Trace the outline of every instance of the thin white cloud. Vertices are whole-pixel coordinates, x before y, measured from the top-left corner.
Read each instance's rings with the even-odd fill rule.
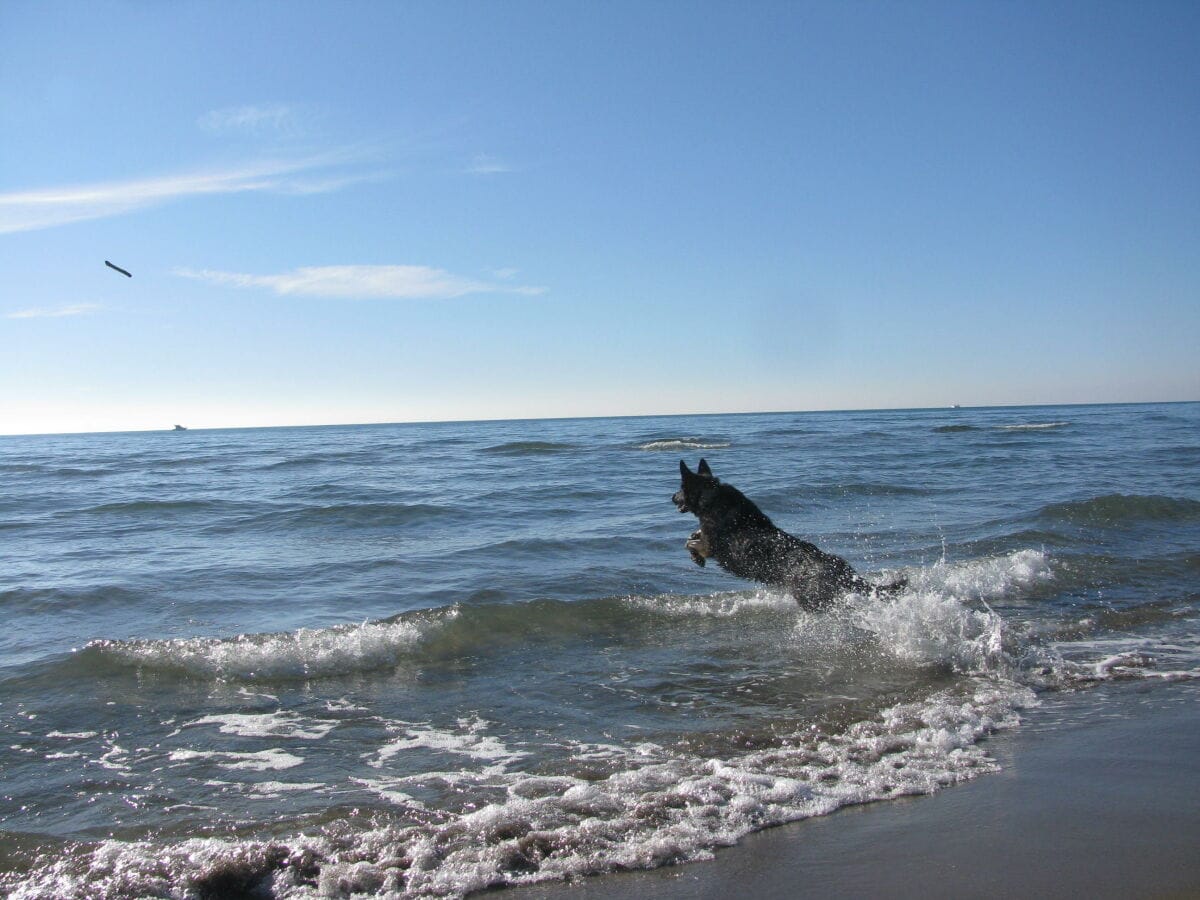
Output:
[[[56,308],[34,308],[6,313],[4,317],[12,319],[62,318],[90,314],[102,308],[99,304],[84,303],[64,306]]]
[[[331,173],[313,176],[317,172],[351,164],[354,160],[346,154],[332,153],[303,159],[263,160],[231,168],[202,170],[116,182],[110,182],[0,194],[0,234],[41,229],[82,221],[125,214],[189,197],[250,192],[309,193],[333,191],[353,182],[380,176],[374,173]]]
[[[487,175],[507,173],[514,171],[513,167],[507,163],[493,156],[485,154],[477,154],[466,168],[467,174],[480,175]]]
[[[199,126],[206,131],[219,133],[230,132],[268,133],[291,135],[297,134],[303,130],[298,111],[295,107],[282,104],[270,104],[266,105],[247,105],[218,109],[207,112],[197,120]]]
[[[258,275],[208,270],[176,269],[177,275],[214,284],[245,288],[266,288],[281,296],[308,296],[332,298],[449,299],[471,294],[488,293],[510,293],[533,295],[544,293],[544,288],[501,284],[461,277],[437,268],[414,265],[346,265],[342,266],[301,267],[288,272],[271,275]]]
[[[394,177],[394,172],[382,171],[332,174],[326,176],[294,177],[279,186],[278,192],[297,195],[330,193],[351,185],[367,182],[378,182]]]

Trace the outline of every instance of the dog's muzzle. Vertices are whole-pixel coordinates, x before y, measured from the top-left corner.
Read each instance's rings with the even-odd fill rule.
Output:
[[[672,496],[672,500],[675,504],[681,513],[686,513],[691,511],[689,507],[683,490],[681,489]]]

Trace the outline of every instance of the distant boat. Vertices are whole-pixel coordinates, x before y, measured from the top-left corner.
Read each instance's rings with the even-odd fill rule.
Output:
[[[960,409],[961,405],[956,403],[952,405],[952,409]]]
[[[187,429],[186,427],[175,423],[173,430],[178,431],[186,431]]]

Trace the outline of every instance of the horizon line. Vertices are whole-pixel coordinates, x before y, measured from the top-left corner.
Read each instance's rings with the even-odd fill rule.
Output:
[[[574,416],[540,416],[451,419],[422,419],[364,422],[334,422],[314,424],[250,425],[184,427],[183,431],[225,431],[316,428],[382,427],[399,425],[472,424],[511,422],[544,422],[616,419],[680,418],[702,417],[840,413],[966,411],[974,410],[1053,408],[1096,406],[1180,405],[1200,402],[1200,398],[1183,400],[1098,401],[992,404],[964,406],[870,407],[844,408],[785,409],[738,411],[578,415]],[[173,426],[158,428],[120,429],[92,431],[0,432],[0,438],[177,433]]]

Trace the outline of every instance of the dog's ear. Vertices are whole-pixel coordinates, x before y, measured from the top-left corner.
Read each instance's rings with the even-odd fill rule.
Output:
[[[682,458],[679,463],[681,476],[686,479],[688,477],[692,474],[690,470],[687,466],[685,461]]]
[[[712,477],[712,472],[706,460],[701,458],[696,472],[700,475]]]

